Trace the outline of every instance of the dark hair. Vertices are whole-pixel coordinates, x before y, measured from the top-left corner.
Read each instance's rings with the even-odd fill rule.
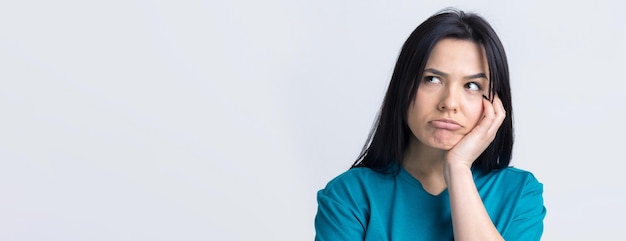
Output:
[[[513,132],[511,96],[508,65],[504,49],[496,33],[487,21],[477,14],[464,12],[453,8],[447,8],[431,16],[416,28],[404,43],[397,60],[382,106],[362,151],[352,167],[366,167],[379,171],[389,171],[391,167],[398,166],[403,163],[403,156],[412,134],[407,123],[407,113],[410,102],[414,99],[426,63],[433,48],[438,41],[445,38],[450,38],[473,41],[484,47],[489,68],[489,100],[496,93],[502,102],[507,114],[494,139],[486,149],[473,164],[473,168],[478,168],[485,173],[509,166],[511,158],[513,143]]]

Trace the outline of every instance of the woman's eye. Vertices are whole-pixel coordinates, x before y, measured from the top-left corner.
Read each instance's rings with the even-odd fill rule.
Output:
[[[441,83],[441,81],[438,77],[434,76],[427,76],[425,79],[426,82],[431,83]]]
[[[474,82],[470,82],[466,84],[466,88],[468,88],[470,90],[481,90],[480,84],[479,86],[478,84]]]

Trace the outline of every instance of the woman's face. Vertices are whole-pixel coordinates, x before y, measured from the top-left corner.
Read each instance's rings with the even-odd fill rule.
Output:
[[[414,100],[409,106],[407,119],[409,127],[419,144],[442,150],[449,150],[477,125],[482,116],[483,108],[482,100],[484,95],[488,95],[489,77],[489,70],[483,47],[471,41],[446,38],[441,40],[436,44],[429,57]]]

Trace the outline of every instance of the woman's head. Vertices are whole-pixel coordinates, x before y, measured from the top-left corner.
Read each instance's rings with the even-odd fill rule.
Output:
[[[447,9],[432,16],[417,27],[406,40],[399,55],[391,80],[375,125],[361,154],[353,166],[364,166],[380,170],[384,169],[401,160],[413,134],[408,125],[408,119],[409,110],[414,103],[416,95],[425,74],[432,74],[432,69],[427,69],[426,65],[436,45],[443,40],[454,40],[473,43],[483,51],[487,71],[484,92],[491,100],[495,94],[500,98],[506,111],[507,115],[494,140],[478,159],[474,162],[474,166],[488,172],[494,169],[505,167],[510,163],[513,141],[512,110],[507,59],[502,44],[492,27],[482,18],[475,14],[469,14],[453,9]]]
[[[414,98],[409,105],[406,122],[414,137],[409,139],[413,154],[426,150],[434,151],[439,150],[447,151],[456,146],[458,142],[474,129],[484,115],[484,105],[489,103],[483,97],[489,95],[489,71],[483,47],[475,42],[468,40],[461,40],[453,38],[440,39],[431,52],[425,66],[423,75],[416,83],[418,87]]]

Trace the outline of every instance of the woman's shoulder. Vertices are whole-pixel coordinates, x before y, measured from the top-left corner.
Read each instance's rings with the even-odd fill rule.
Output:
[[[505,168],[493,170],[487,174],[481,175],[482,174],[477,175],[476,181],[481,180],[485,182],[495,182],[511,184],[517,183],[524,186],[530,185],[534,186],[542,184],[532,172],[528,170],[516,167],[511,166]]]
[[[517,178],[527,178],[536,179],[534,174],[531,171],[524,169],[512,166],[511,166],[504,168],[493,171],[495,175],[500,175]]]
[[[326,189],[335,187],[336,186],[350,185],[351,186],[369,183],[370,182],[378,182],[387,179],[393,178],[393,173],[377,171],[367,167],[354,167],[347,170],[330,180],[326,185]]]
[[[354,196],[371,195],[372,191],[383,189],[387,186],[393,185],[396,174],[389,172],[384,172],[378,171],[365,167],[354,167],[347,170],[330,180],[323,189],[319,190],[320,195],[338,196],[349,195],[349,196],[356,195]]]

